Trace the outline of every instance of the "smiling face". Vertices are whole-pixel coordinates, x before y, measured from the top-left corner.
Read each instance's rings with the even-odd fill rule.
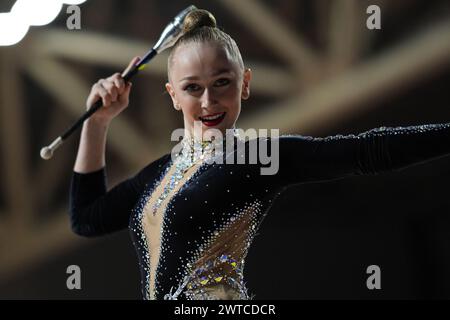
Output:
[[[183,112],[185,132],[192,134],[195,121],[201,121],[202,133],[211,128],[218,129],[225,135],[227,129],[234,128],[241,109],[241,99],[248,99],[250,93],[249,88],[251,77],[250,69],[243,70],[239,63],[229,53],[226,48],[218,44],[209,42],[193,42],[179,46],[173,56],[169,73],[169,81],[165,86],[171,97],[175,108]]]

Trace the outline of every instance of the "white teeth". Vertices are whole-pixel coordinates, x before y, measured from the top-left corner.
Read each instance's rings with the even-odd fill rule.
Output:
[[[202,120],[205,120],[210,121],[215,120],[222,116],[224,114],[222,113],[214,116],[206,117],[201,117]]]

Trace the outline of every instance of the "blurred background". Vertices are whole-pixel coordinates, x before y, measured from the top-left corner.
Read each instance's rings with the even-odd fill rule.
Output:
[[[253,69],[252,98],[245,102],[237,128],[280,128],[280,132],[318,136],[357,133],[381,126],[399,126],[450,122],[450,58],[450,6],[447,0],[276,0],[161,1],[157,0],[89,0],[81,4],[81,30],[69,30],[66,25],[69,15],[65,5],[51,25],[32,27],[20,43],[0,48],[0,299],[141,299],[137,258],[127,230],[100,238],[85,239],[71,233],[68,216],[69,185],[79,140],[79,132],[66,141],[49,162],[41,159],[38,151],[59,135],[85,111],[85,100],[94,82],[115,72],[121,72],[133,56],[144,54],[156,41],[166,24],[181,10],[190,4],[209,10],[216,16],[219,26],[237,40],[246,64]],[[279,197],[263,224],[249,252],[245,273],[249,290],[259,299],[417,299],[450,298],[450,161],[447,157],[398,172],[292,187]],[[155,58],[133,82],[130,107],[113,122],[109,131],[106,157],[109,186],[113,186],[171,150],[170,133],[183,125],[181,115],[173,109],[168,95],[164,93],[167,51]],[[368,5],[378,5],[381,10],[381,30],[369,30],[366,25]],[[81,290],[67,290],[68,265],[78,265],[81,269]],[[381,290],[367,290],[368,265],[378,265],[381,269]],[[0,0],[0,12],[9,12],[15,1]]]

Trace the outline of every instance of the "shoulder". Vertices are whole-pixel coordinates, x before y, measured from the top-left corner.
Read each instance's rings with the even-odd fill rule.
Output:
[[[172,154],[169,153],[165,154],[159,158],[150,162],[137,173],[136,176],[143,180],[147,180],[163,169],[171,160],[171,155]]]
[[[275,143],[280,143],[284,144],[304,142],[320,139],[312,136],[301,135],[297,134],[284,134],[282,135],[273,135],[259,136],[256,138],[245,140],[245,144],[250,144]]]
[[[171,161],[171,155],[172,154],[169,153],[165,154],[159,158],[156,159],[147,164],[142,170],[156,169],[164,167],[167,163]]]

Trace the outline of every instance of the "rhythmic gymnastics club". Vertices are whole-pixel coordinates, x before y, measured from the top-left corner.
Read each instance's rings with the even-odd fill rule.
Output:
[[[198,8],[193,5],[191,5],[177,15],[172,22],[168,24],[162,33],[159,39],[152,49],[147,52],[143,58],[138,61],[135,65],[130,68],[128,68],[122,73],[122,77],[125,81],[129,81],[133,76],[143,69],[144,69],[148,62],[155,56],[166,49],[174,45],[177,40],[183,35],[183,31],[184,21],[188,13]],[[103,106],[102,100],[100,99],[92,106],[68,129],[60,136],[54,140],[51,144],[41,149],[40,154],[41,158],[47,160],[52,158],[54,152],[58,147],[62,145],[64,141],[94,113]]]

